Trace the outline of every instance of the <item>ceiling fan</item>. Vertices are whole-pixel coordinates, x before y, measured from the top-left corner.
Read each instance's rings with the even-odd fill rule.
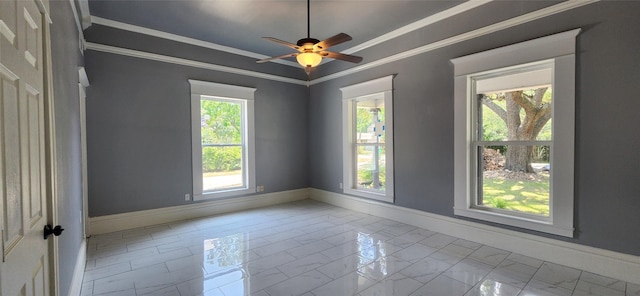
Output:
[[[320,64],[323,57],[346,61],[356,63],[362,62],[362,57],[327,51],[326,49],[339,44],[352,40],[352,37],[344,33],[340,33],[322,41],[310,37],[310,0],[307,0],[307,37],[299,40],[295,44],[272,37],[263,37],[264,39],[289,47],[298,51],[298,52],[258,60],[257,63],[263,63],[277,59],[292,57],[296,57],[299,64],[305,68],[305,72],[309,75],[312,68]]]

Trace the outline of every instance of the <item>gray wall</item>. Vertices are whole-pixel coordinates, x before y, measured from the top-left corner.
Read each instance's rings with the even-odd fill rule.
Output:
[[[91,51],[86,52],[87,69],[92,85],[89,90],[88,115],[88,139],[90,215],[96,216],[185,204],[184,193],[191,193],[191,175],[188,78],[259,88],[256,94],[257,144],[257,182],[270,192],[310,186],[340,193],[339,184],[342,180],[341,109],[340,87],[396,73],[394,81],[396,205],[453,217],[453,67],[449,59],[580,27],[584,31],[578,36],[577,70],[575,174],[575,238],[569,239],[525,230],[521,231],[640,256],[640,236],[630,233],[640,225],[640,171],[640,138],[635,130],[640,124],[640,101],[635,98],[635,83],[640,80],[637,54],[640,50],[640,1],[608,1],[589,5],[529,23],[313,86],[308,90],[304,87]],[[365,63],[554,4],[548,1],[496,1],[358,53],[365,57]],[[134,48],[253,69],[254,65],[250,59],[228,56],[152,38],[147,39],[111,29],[96,27],[87,32],[87,39],[117,45],[131,44]],[[334,62],[321,67],[313,76],[318,77],[348,68],[351,64]],[[266,71],[290,77],[298,76],[279,65],[269,65]]]
[[[265,193],[308,187],[307,121],[308,91],[307,87],[254,78],[93,51],[86,51],[85,56],[86,66],[91,85],[88,91],[87,114],[87,130],[89,197],[89,216],[97,216],[180,205],[192,203],[184,200],[185,193],[192,194],[190,95],[188,79],[192,79],[258,88],[255,94],[256,144],[256,185],[264,185]],[[162,44],[155,44],[159,49]]]
[[[634,234],[640,224],[640,138],[638,134],[640,102],[637,97],[637,83],[640,79],[638,56],[640,49],[640,19],[636,16],[640,8],[640,2],[617,1],[592,4],[540,20],[498,32],[320,84],[311,87],[309,132],[315,134],[310,139],[310,183],[312,187],[340,193],[339,184],[342,180],[341,134],[334,131],[341,129],[341,94],[338,88],[392,74],[397,74],[394,80],[395,205],[453,217],[453,67],[449,59],[580,27],[584,31],[578,36],[577,55],[575,177],[575,238],[571,239],[521,230],[526,232],[625,253],[640,255],[640,236]],[[359,53],[369,61],[374,57],[382,57],[483,26],[488,21],[520,14],[534,9],[538,3],[533,1],[509,2],[498,1]],[[323,71],[324,75],[344,69],[345,64],[331,63]]]
[[[83,238],[82,209],[81,152],[78,82],[78,66],[82,66],[82,58],[78,45],[78,35],[69,1],[51,1],[51,17],[54,22],[51,26],[52,62],[56,129],[55,133],[56,140],[57,182],[57,197],[58,223],[65,228],[63,235],[56,238],[59,243],[58,257],[59,261],[59,287],[60,295],[68,295],[76,262]]]

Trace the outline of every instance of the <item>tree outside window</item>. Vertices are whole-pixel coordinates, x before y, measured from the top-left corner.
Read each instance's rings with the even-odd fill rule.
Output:
[[[544,216],[549,216],[550,182],[550,144],[552,140],[551,122],[553,101],[551,85],[523,87],[516,89],[483,91],[481,77],[476,80],[477,98],[477,122],[478,132],[477,136],[478,162],[478,188],[477,205]],[[541,79],[550,81],[550,73],[546,71],[535,71],[534,75],[548,75]],[[519,85],[526,85],[528,81],[520,81]],[[510,80],[509,75],[503,80]],[[490,78],[495,80],[500,78]]]

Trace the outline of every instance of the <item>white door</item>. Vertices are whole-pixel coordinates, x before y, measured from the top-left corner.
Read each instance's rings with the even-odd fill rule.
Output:
[[[2,263],[0,263],[0,294],[4,296],[25,295],[49,295],[49,263],[47,242],[43,238],[43,229],[47,221],[47,212],[45,152],[44,66],[43,53],[43,16],[34,0],[0,0],[0,176],[0,226],[2,230]]]

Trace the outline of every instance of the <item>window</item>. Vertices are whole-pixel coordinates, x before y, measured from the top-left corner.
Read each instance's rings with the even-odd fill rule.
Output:
[[[393,202],[393,146],[392,75],[374,80],[342,88],[343,100],[343,155],[344,159],[343,176],[343,189],[346,193],[389,202]]]
[[[579,29],[463,57],[452,60],[455,67],[455,91],[454,166],[455,172],[454,195],[454,214],[564,236],[573,237],[573,187],[575,104],[575,39]]]
[[[255,164],[253,98],[255,89],[193,80],[189,80],[191,85],[192,147],[193,171],[193,190],[194,200],[234,196],[255,192]]]

